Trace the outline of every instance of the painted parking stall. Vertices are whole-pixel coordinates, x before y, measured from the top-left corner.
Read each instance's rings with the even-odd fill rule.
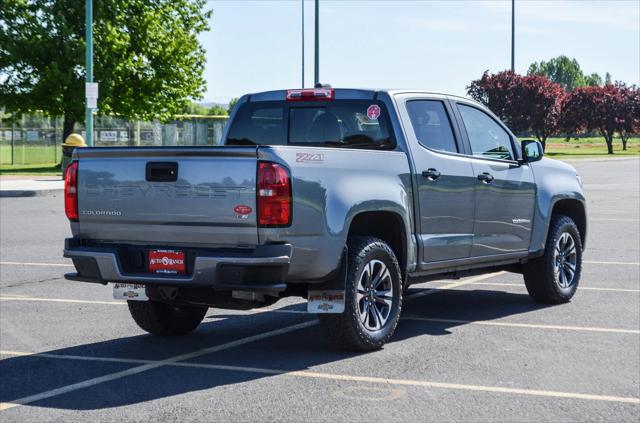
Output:
[[[588,192],[594,217],[580,288],[571,303],[559,307],[532,304],[518,275],[499,273],[455,281],[445,280],[410,287],[397,334],[383,350],[364,355],[336,352],[318,335],[315,318],[306,314],[306,304],[294,299],[284,300],[266,309],[245,312],[210,309],[201,327],[192,335],[162,341],[142,333],[130,320],[125,301],[112,299],[110,290],[98,285],[78,284],[60,279],[70,264],[59,257],[58,233],[47,239],[47,227],[64,224],[64,216],[57,198],[3,199],[0,212],[13,220],[2,219],[2,250],[0,254],[0,396],[2,421],[37,420],[191,419],[254,420],[300,419],[319,422],[337,414],[350,421],[361,415],[363,402],[379,419],[400,420],[599,420],[636,421],[640,412],[638,379],[640,347],[640,285],[637,255],[638,224],[631,222],[638,198],[612,185],[607,192]],[[602,172],[638,173],[637,161],[620,168],[592,162],[576,165],[587,181]],[[618,221],[599,220],[611,195],[629,196]],[[24,207],[27,200],[37,209],[59,210],[29,221],[14,210]],[[41,234],[41,249],[20,244],[25,235]]]

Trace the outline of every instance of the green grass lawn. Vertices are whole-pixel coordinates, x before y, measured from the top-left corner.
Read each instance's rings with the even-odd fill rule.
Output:
[[[640,137],[633,137],[629,139],[626,152],[622,150],[622,144],[619,138],[615,138],[613,143],[614,147],[614,155],[607,154],[607,147],[603,137],[590,137],[588,138],[581,138],[578,140],[572,139],[567,143],[564,138],[548,138],[547,145],[545,153],[548,157],[560,159],[577,158],[617,157],[631,157],[640,155]]]
[[[18,144],[15,148],[13,155],[13,164],[18,165],[51,164],[60,161],[61,153],[61,146],[31,145]],[[11,145],[3,142],[0,146],[0,165],[12,165],[12,156]]]

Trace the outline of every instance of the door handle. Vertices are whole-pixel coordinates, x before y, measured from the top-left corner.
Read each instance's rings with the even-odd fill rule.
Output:
[[[477,179],[483,182],[488,184],[492,182],[494,179],[494,178],[491,174],[487,172],[483,172],[477,176]]]
[[[146,167],[146,180],[156,182],[173,182],[177,181],[178,173],[178,162],[147,162]]]
[[[434,168],[430,168],[422,172],[422,176],[423,176],[428,179],[428,180],[433,181],[437,180],[441,175],[441,173],[435,169]]]

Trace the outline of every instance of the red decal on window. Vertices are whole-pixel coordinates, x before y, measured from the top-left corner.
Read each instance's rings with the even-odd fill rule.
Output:
[[[367,117],[371,120],[377,120],[381,114],[381,110],[379,106],[375,104],[368,106],[367,113]]]

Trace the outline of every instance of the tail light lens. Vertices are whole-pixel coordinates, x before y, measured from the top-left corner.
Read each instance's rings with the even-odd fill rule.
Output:
[[[291,222],[291,179],[288,169],[278,164],[270,162],[258,162],[257,192],[258,226],[288,226]]]
[[[77,184],[78,161],[72,161],[65,170],[64,178],[65,182],[64,186],[65,210],[66,215],[69,220],[78,220]]]

